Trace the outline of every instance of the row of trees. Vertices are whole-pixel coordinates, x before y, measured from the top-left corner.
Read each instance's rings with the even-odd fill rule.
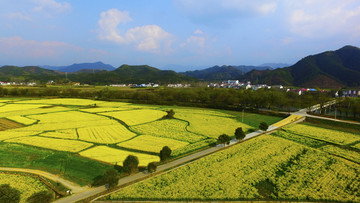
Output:
[[[137,157],[133,155],[128,155],[126,159],[123,162],[123,166],[121,167],[117,165],[116,164],[115,169],[111,169],[105,172],[103,176],[96,177],[92,185],[95,186],[105,185],[109,188],[111,188],[117,185],[119,180],[119,173],[123,172],[129,174],[133,174],[139,171],[139,162],[138,157]],[[160,152],[159,155],[161,163],[162,162],[164,162],[170,159],[172,150],[167,146],[164,146]],[[147,168],[148,172],[152,173],[156,171],[158,163],[156,162],[152,162],[148,164]]]
[[[223,134],[218,137],[218,143],[226,145],[226,144],[230,144],[231,137],[230,136],[226,134]],[[242,128],[243,127],[240,127],[236,129],[234,134],[236,139],[239,140],[240,140],[244,139],[246,135],[245,134]],[[259,129],[263,131],[267,131],[268,127],[269,127],[267,123],[263,122],[261,122],[259,126]]]
[[[260,108],[274,108],[286,110],[292,108],[303,108],[320,103],[324,100],[329,100],[332,94],[319,92],[313,93],[305,93],[299,96],[297,92],[287,92],[279,90],[269,89],[260,89],[256,91],[240,89],[241,90],[216,88],[178,88],[138,89],[104,88],[77,88],[57,87],[19,88],[6,88],[0,87],[0,96],[29,96],[33,97],[50,96],[85,98],[106,100],[115,99],[122,99],[136,101],[140,103],[157,104],[161,104],[195,106],[226,109],[235,109],[237,110],[247,108],[257,109]]]

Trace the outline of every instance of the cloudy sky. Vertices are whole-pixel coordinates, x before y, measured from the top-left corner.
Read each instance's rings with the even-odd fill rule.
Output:
[[[160,68],[173,66],[178,71],[182,65],[184,70],[190,67],[204,67],[216,65],[257,65],[270,62],[278,62],[291,64],[308,55],[328,50],[335,50],[345,45],[360,46],[360,0],[354,0],[251,0],[100,0],[0,0],[0,65],[68,65],[74,63],[102,61],[117,67],[123,64],[147,64]]]

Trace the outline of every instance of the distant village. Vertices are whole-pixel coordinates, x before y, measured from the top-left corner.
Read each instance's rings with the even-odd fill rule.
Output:
[[[253,90],[264,89],[277,89],[287,91],[297,92],[300,95],[306,92],[328,92],[325,90],[310,88],[305,88],[295,89],[287,88],[281,85],[274,85],[260,84],[252,85],[251,82],[239,82],[239,80],[226,80],[228,81],[223,81],[219,83],[211,83],[207,85],[207,87],[214,88],[222,88],[245,89],[249,89]],[[112,84],[108,86],[113,87],[119,87],[142,88],[150,88],[148,87],[157,88],[161,86],[156,83],[151,83],[145,84]],[[335,93],[334,97],[360,97],[360,90],[356,89],[350,90],[340,90]],[[0,81],[0,86],[37,86],[37,83],[33,82],[23,83],[25,82],[6,82]],[[191,84],[173,83],[165,85],[166,87],[173,88],[190,88]],[[72,85],[78,86],[82,85],[78,82],[73,82]],[[54,84],[54,81],[49,81],[47,84],[49,85]],[[87,84],[83,84],[83,86],[90,86]]]

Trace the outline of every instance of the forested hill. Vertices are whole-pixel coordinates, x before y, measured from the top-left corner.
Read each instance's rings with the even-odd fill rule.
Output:
[[[66,77],[69,81],[90,84],[107,85],[117,83],[147,83],[151,82],[160,84],[169,83],[188,82],[197,81],[197,79],[179,74],[173,71],[164,70],[160,70],[156,68],[145,65],[137,66],[123,65],[112,71],[83,71],[72,73],[65,74],[64,72],[49,70],[34,66],[28,67],[6,66],[0,67],[0,80],[10,82],[28,82],[33,81],[42,83],[46,83],[50,80],[61,83],[66,82]]]
[[[245,78],[261,83],[272,84],[292,85],[302,87],[340,88],[345,86],[352,87],[360,87],[360,49],[353,46],[347,46],[335,51],[328,51],[318,54],[305,57],[292,66],[285,68],[281,68],[271,71],[257,71],[253,70],[245,75]]]
[[[97,72],[103,70],[111,71],[115,69],[114,67],[108,64],[104,64],[103,62],[99,61],[100,62],[90,63],[81,63],[77,64],[75,63],[71,65],[67,66],[41,66],[39,67],[51,70],[54,70],[62,72],[79,72],[77,71],[83,72],[87,72],[83,70],[90,70],[93,72]]]
[[[199,79],[209,81],[217,81],[233,79],[238,79],[242,78],[244,74],[252,70],[272,70],[273,68],[269,66],[244,66],[246,65],[238,66],[228,66],[225,65],[221,66],[216,66],[208,68],[202,70],[188,71],[181,73],[187,76],[190,76]]]

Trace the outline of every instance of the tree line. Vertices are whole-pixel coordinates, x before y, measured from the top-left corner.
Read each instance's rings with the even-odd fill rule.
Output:
[[[315,93],[305,93],[300,95],[296,92],[271,89],[247,90],[241,89],[203,88],[181,88],[137,89],[126,89],[106,87],[102,88],[85,88],[63,87],[45,87],[29,88],[25,87],[17,88],[6,88],[0,87],[0,96],[44,97],[46,96],[63,97],[82,98],[104,100],[123,100],[138,103],[168,105],[193,106],[233,110],[252,109],[257,109],[262,108],[271,109],[290,110],[296,108],[303,108],[329,100],[331,97],[331,93],[313,92]]]

